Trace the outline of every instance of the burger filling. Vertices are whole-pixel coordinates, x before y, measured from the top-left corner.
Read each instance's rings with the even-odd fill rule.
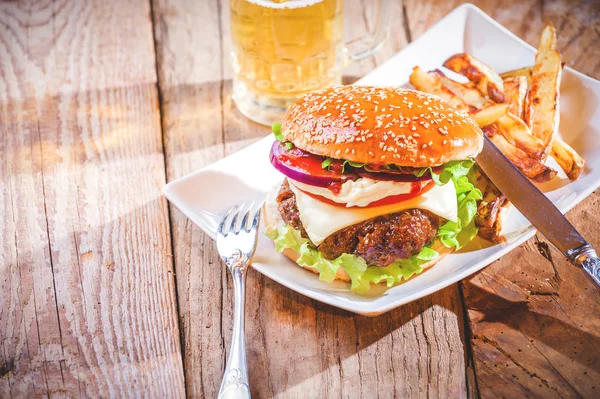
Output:
[[[329,236],[318,246],[311,242],[311,246],[321,252],[326,259],[334,260],[345,253],[361,257],[370,265],[386,267],[400,259],[407,259],[421,251],[437,235],[439,226],[446,220],[426,210],[416,209],[410,209],[399,212],[384,215],[341,229]],[[282,218],[287,224],[300,232],[302,237],[310,239],[302,224],[296,202],[296,196],[290,188],[290,183],[286,180],[282,185],[277,197],[278,209]]]

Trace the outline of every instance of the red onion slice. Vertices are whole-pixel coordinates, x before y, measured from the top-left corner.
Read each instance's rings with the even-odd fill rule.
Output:
[[[341,175],[322,168],[318,158],[314,162],[307,157],[303,157],[305,162],[298,162],[297,158],[283,147],[279,142],[274,142],[270,155],[271,164],[280,172],[291,179],[312,186],[329,188],[333,184],[340,184],[348,180],[356,180],[359,176],[355,174]],[[315,154],[308,155],[317,158]]]

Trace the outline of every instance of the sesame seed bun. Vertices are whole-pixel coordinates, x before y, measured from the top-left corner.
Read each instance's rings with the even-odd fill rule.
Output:
[[[436,166],[452,161],[476,156],[483,147],[483,133],[465,111],[460,110],[436,96],[408,89],[368,86],[338,86],[308,93],[289,108],[282,123],[282,132],[285,138],[299,148],[318,155],[362,163],[379,164],[391,164],[407,167],[419,167]]]
[[[263,206],[263,213],[262,211],[264,225],[266,230],[279,227],[279,226],[286,225],[277,208],[276,199],[279,187],[277,186],[274,190],[270,192]],[[439,253],[439,257],[420,266],[425,270],[435,265],[454,249],[445,247],[437,238],[430,247]],[[347,272],[341,267],[336,272],[335,280],[338,280],[346,282],[351,282],[351,279]],[[299,253],[286,247],[281,253],[294,262],[296,262],[299,256]],[[320,273],[317,270],[311,267],[297,265],[316,274]]]

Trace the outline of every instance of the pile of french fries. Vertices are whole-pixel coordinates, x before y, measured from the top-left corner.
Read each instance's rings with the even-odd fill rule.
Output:
[[[543,182],[553,179],[558,172],[545,164],[548,155],[553,157],[571,181],[577,179],[583,169],[584,161],[579,154],[558,136],[560,84],[563,65],[560,52],[556,48],[556,30],[550,23],[543,31],[534,65],[500,74],[467,53],[457,54],[445,61],[444,67],[467,78],[468,83],[460,83],[447,77],[440,69],[425,73],[419,66],[415,67],[410,77],[410,83],[418,90],[436,95],[468,112],[490,139],[519,170],[532,181]],[[501,211],[509,202],[485,176],[481,176],[484,198],[480,205],[476,221],[480,229],[480,236],[494,241],[500,241]]]

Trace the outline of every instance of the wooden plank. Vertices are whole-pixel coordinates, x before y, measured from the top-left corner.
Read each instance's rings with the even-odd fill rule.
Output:
[[[222,128],[223,67],[221,57],[223,43],[218,16],[222,1],[211,1],[159,0],[153,2],[153,15],[166,161],[168,180],[173,180],[222,158],[224,154]],[[227,276],[211,239],[202,232],[175,208],[170,207],[174,254],[187,393],[190,397],[216,397],[225,363],[224,341],[222,335],[222,309],[223,285]]]
[[[600,309],[600,297],[597,290],[581,271],[575,269],[539,234],[528,242],[462,283],[468,313],[477,381],[482,397],[598,397],[600,375],[600,340],[598,336]],[[477,5],[513,32],[536,47],[544,24],[551,20],[558,31],[558,46],[567,64],[595,78],[600,78],[600,41],[597,33],[600,27],[600,8],[597,2],[554,2],[520,1],[504,2],[500,8],[492,1],[475,1]],[[456,2],[426,1],[407,4],[411,32],[415,38],[457,5]],[[592,245],[599,246],[598,229],[600,214],[597,209],[599,194],[598,190],[567,215]]]
[[[0,8],[0,199],[0,396],[134,396],[143,391],[150,396],[183,396],[184,389],[172,265],[167,207],[159,192],[165,180],[149,3],[141,1],[2,2]]]
[[[402,397],[427,392],[433,396],[464,396],[466,391],[464,351],[461,339],[462,313],[457,285],[375,319],[356,316],[319,303],[287,289],[251,270],[247,282],[246,334],[252,394],[257,397]],[[269,129],[253,123],[242,116],[231,101],[231,80],[228,6],[221,1],[188,3],[174,0],[159,0],[153,3],[160,87],[169,179],[179,177],[221,157],[236,151],[268,133]],[[214,244],[176,210],[171,210],[173,237],[187,389],[191,396],[214,397],[218,389],[231,336],[232,318],[232,284],[218,258]],[[403,26],[396,24],[389,41],[378,56],[353,65],[344,72],[347,83],[366,73],[406,44]],[[367,22],[373,11],[373,3],[346,0],[346,25],[355,37],[367,31]],[[394,7],[394,21],[403,21],[401,2]]]

